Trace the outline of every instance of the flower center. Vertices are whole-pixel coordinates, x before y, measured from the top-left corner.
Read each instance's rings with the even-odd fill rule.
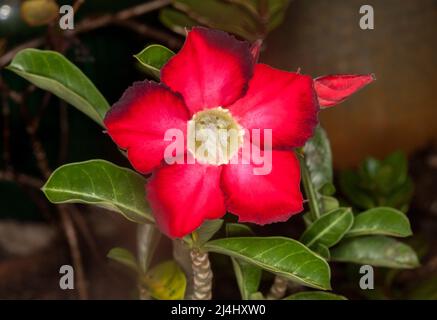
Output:
[[[188,123],[188,150],[194,157],[202,163],[214,165],[227,164],[230,160],[238,151],[243,142],[244,131],[233,117],[229,111],[221,107],[203,110],[196,113]]]

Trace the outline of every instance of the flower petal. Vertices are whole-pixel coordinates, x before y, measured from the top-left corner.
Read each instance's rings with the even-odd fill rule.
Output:
[[[181,97],[173,92],[165,86],[154,82],[144,81],[142,82],[137,82],[127,89],[119,101],[115,103],[106,116],[104,122],[108,132],[111,137],[120,148],[127,150],[129,159],[134,168],[138,171],[144,173],[148,173],[155,167],[159,165],[164,156],[165,149],[172,141],[164,141],[164,136],[167,129],[178,129],[183,131],[185,137],[186,128],[186,124],[189,118],[189,114]]]
[[[220,187],[220,178],[222,167],[197,164],[176,164],[162,167],[156,170],[153,175],[147,186],[147,197],[151,206],[154,216],[161,231],[169,236],[173,238],[180,238],[190,233],[196,229],[207,219],[216,219],[221,217],[225,214],[224,197]]]
[[[348,97],[376,79],[373,74],[368,74],[366,75],[331,75],[319,77],[314,80],[315,89],[317,93],[320,106],[325,107],[330,107],[342,102],[348,98]]]
[[[261,224],[284,221],[288,220],[291,216],[303,210],[303,199],[300,190],[300,170],[299,163],[294,153],[290,151],[279,151],[273,150],[271,159],[266,158],[264,163],[265,167],[271,165],[271,172],[264,175],[254,175],[254,168],[258,168],[263,167],[255,164],[253,160],[248,164],[243,164],[241,160],[238,164],[229,164],[223,168],[222,177],[222,188],[225,194],[227,210],[239,217],[239,221]]]
[[[192,114],[203,109],[229,105],[242,96],[247,88],[247,83],[252,75],[254,62],[251,55],[249,43],[236,40],[233,36],[221,31],[195,27],[188,34],[184,46],[161,70],[161,81],[184,97],[186,103]]]
[[[318,122],[317,115],[319,109],[313,85],[313,81],[309,76],[278,70],[264,64],[256,64],[254,75],[249,84],[249,88],[245,96],[241,99],[235,102],[229,109],[243,127],[250,130],[255,129],[261,129],[261,141],[263,141],[263,129],[272,129],[272,148],[285,147],[293,147],[302,146],[312,135],[314,129]]]

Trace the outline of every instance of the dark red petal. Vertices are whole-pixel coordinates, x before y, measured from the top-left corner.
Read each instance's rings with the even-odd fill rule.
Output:
[[[351,95],[375,80],[374,74],[368,74],[366,75],[331,75],[319,77],[314,80],[315,85],[315,89],[317,93],[320,106],[325,107],[330,107],[342,102],[346,99]]]
[[[318,122],[317,115],[319,109],[313,85],[313,81],[309,76],[278,70],[264,64],[256,64],[254,75],[249,84],[249,88],[245,96],[229,107],[232,114],[236,117],[238,122],[246,129],[262,129],[272,129],[272,133],[273,147],[293,147],[302,146],[312,135],[314,129]]]
[[[183,96],[186,104],[192,113],[196,112],[205,108],[212,108],[220,106],[226,106],[232,103],[244,94],[248,81],[252,75],[254,62],[250,50],[250,43],[239,41],[225,32],[198,27],[194,27],[188,34],[184,46],[161,70],[161,80],[171,88]]]
[[[220,177],[222,168],[217,166],[211,166],[199,164],[174,164],[176,165],[164,166],[156,170],[147,186],[147,197],[160,230],[171,238],[180,238],[190,233],[196,229],[207,219],[216,219],[221,217],[225,214],[224,197],[220,187]]]
[[[242,164],[242,160],[237,164],[229,164],[223,168],[222,177],[222,188],[225,194],[226,200],[227,210],[239,217],[239,221],[246,222],[251,222],[259,224],[264,224],[289,220],[291,216],[303,210],[303,199],[300,190],[300,170],[299,163],[294,153],[290,151],[280,151],[272,150],[271,172],[266,175],[255,175],[252,169],[262,167],[253,163],[249,164]]]
[[[181,129],[185,136],[186,128],[186,124],[189,118],[189,114],[181,97],[173,92],[165,86],[154,82],[145,81],[135,83],[125,91],[120,100],[114,104],[104,119],[104,123],[110,136],[120,148],[127,150],[129,159],[134,168],[138,171],[144,173],[148,173],[155,167],[159,165],[164,156],[164,150],[171,141],[164,141],[164,136],[167,129]]]

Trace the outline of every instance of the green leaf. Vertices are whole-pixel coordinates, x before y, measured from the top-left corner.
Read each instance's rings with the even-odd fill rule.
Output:
[[[281,237],[237,237],[214,240],[205,244],[204,248],[209,251],[228,255],[256,265],[266,270],[297,282],[303,285],[320,289],[330,289],[330,271],[329,266],[326,261],[299,242],[292,239]]]
[[[332,184],[333,179],[332,156],[330,145],[327,135],[323,128],[319,126],[316,129],[312,138],[308,140],[304,147],[305,161],[308,167],[313,185],[317,191],[320,191],[323,186],[327,184]]]
[[[161,78],[160,77],[160,71],[161,69],[175,53],[169,49],[161,45],[156,44],[152,44],[143,49],[142,51],[134,56],[146,69],[152,75],[157,79]]]
[[[36,86],[52,93],[75,107],[87,115],[102,126],[104,117],[109,108],[109,104],[90,80],[78,68],[62,55],[57,52],[34,49],[25,49],[16,54],[10,65],[6,68],[32,83]]]
[[[142,272],[145,273],[149,268],[149,267],[159,243],[162,235],[161,233],[154,224],[145,223],[138,225],[137,230],[137,240],[138,248],[137,246],[138,263]]]
[[[366,211],[357,215],[356,215],[353,226],[344,237],[352,237],[366,235],[385,235],[399,237],[406,237],[412,235],[412,233],[409,221],[405,214],[400,211],[393,208],[383,207],[378,207]]]
[[[244,224],[238,223],[227,223],[226,226],[226,233],[228,237],[236,237],[249,236],[253,236],[254,234],[253,230],[248,226]]]
[[[147,288],[151,296],[156,299],[163,300],[180,300],[184,298],[187,283],[185,274],[175,261],[166,261],[150,269],[142,280],[143,283]]]
[[[310,226],[302,235],[300,241],[309,247],[311,247],[317,244],[321,244],[329,248],[337,243],[342,239],[344,235],[351,227],[353,223],[353,215],[350,208],[338,208],[340,209],[335,209],[323,215]]]
[[[179,34],[186,37],[186,30],[200,24],[197,21],[189,17],[184,13],[174,9],[170,8],[163,8],[160,12],[159,18],[162,23],[168,28],[174,32]]]
[[[359,186],[361,182],[359,175],[353,171],[348,170],[341,172],[339,181],[340,185],[342,191],[351,202],[354,205],[364,209],[368,209],[372,208],[376,206],[376,204],[370,193]]]
[[[299,292],[286,297],[282,300],[347,300],[344,296],[333,294],[328,292],[312,291],[307,291],[305,292]]]
[[[211,239],[214,235],[215,233],[219,231],[219,230],[223,224],[223,220],[221,219],[217,219],[213,220],[207,220],[196,230],[197,236],[197,246],[201,246]]]
[[[107,257],[120,263],[132,269],[136,272],[138,272],[139,268],[136,260],[134,255],[128,250],[123,248],[117,247],[116,248],[112,248],[107,255]]]
[[[133,171],[125,168],[120,167],[104,160],[91,160],[89,161],[68,164],[60,167],[54,171],[42,189],[49,201],[53,203],[84,203],[97,205],[120,213],[129,220],[140,223],[150,222],[153,221],[148,204],[145,199],[145,187],[146,182],[145,178]]]
[[[264,295],[260,292],[259,291],[252,294],[251,295],[249,299],[250,300],[265,300],[265,299]]]
[[[241,296],[243,300],[249,300],[253,299],[253,295],[257,293],[261,279],[262,274],[262,270],[258,267],[254,265],[243,260],[231,257],[232,262],[237,281]],[[242,224],[234,223],[228,223],[226,226],[226,232],[228,237],[247,236],[252,236],[253,234],[252,230],[247,226]]]
[[[323,203],[323,207],[325,212],[328,212],[333,210],[339,208],[340,205],[338,200],[336,198],[328,196],[322,196],[321,200]]]
[[[416,254],[411,247],[394,239],[382,236],[365,236],[363,237],[351,238],[341,242],[337,247],[331,249],[331,261],[350,262],[360,264],[369,264],[375,266],[394,268],[414,268],[420,265]]]
[[[322,244],[315,244],[311,249],[322,257],[326,260],[329,260],[330,258],[330,253],[329,248]]]
[[[220,0],[210,0],[206,1],[190,0],[174,0],[173,4],[175,8],[183,12],[190,18],[208,27],[218,29],[238,35],[248,40],[253,41],[259,38],[262,31],[262,25],[249,11],[242,7]]]

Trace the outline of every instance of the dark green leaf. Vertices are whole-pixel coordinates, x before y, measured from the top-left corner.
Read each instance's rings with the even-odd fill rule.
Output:
[[[340,209],[335,209],[323,215],[310,226],[303,234],[300,241],[309,247],[311,247],[317,244],[321,244],[329,248],[339,242],[347,231],[350,229],[353,223],[353,215],[350,208],[338,208]]]
[[[109,162],[102,160],[92,160],[83,162],[73,163],[62,166],[55,170],[42,189],[48,199],[53,203],[84,203],[97,205],[120,213],[128,219],[140,223],[153,221],[148,204],[145,199],[145,178],[131,170],[117,166]]]
[[[139,268],[136,260],[134,255],[128,250],[123,248],[117,247],[116,248],[112,248],[107,255],[107,257],[120,263],[132,269],[137,272],[139,271]]]
[[[312,250],[318,254],[326,260],[329,260],[330,258],[330,253],[329,248],[322,244],[317,244],[312,247]]]
[[[347,300],[344,296],[333,294],[328,292],[312,291],[308,291],[304,292],[299,292],[291,295],[283,299],[284,300]]]
[[[161,234],[154,224],[145,223],[138,225],[137,230],[137,243],[138,259],[140,268],[143,273],[147,272],[149,268],[150,264],[160,240]]]
[[[109,110],[109,105],[105,99],[91,81],[78,68],[62,55],[57,52],[34,49],[29,49],[21,50],[14,58],[11,63],[7,68],[22,77],[29,81],[38,87],[51,92],[75,107],[87,115],[99,124],[103,126],[103,120],[107,111]]]
[[[400,211],[393,208],[383,207],[380,207],[371,209],[359,214],[355,218],[354,223],[352,227],[345,236],[350,237],[366,235],[386,235],[400,237],[406,237],[412,235],[412,233],[409,221],[405,214]]]
[[[161,22],[168,28],[174,32],[184,36],[186,35],[186,28],[189,29],[194,26],[200,25],[197,21],[189,17],[184,13],[174,9],[169,8],[165,8],[160,11],[160,15],[159,17]]]
[[[258,266],[264,269],[307,286],[322,289],[330,289],[330,271],[329,266],[326,261],[310,250],[298,241],[292,239],[281,237],[241,237],[237,238],[228,238],[211,241],[206,244],[204,248],[209,251],[228,255],[240,259]]]
[[[253,299],[252,297],[258,290],[261,279],[262,274],[262,270],[258,267],[254,265],[243,260],[231,257],[232,262],[237,281],[241,296],[243,300],[248,300]],[[252,230],[247,226],[242,224],[232,223],[228,223],[226,226],[226,232],[228,237],[247,236],[253,235]]]
[[[259,38],[262,30],[261,23],[249,12],[240,6],[239,6],[219,0],[200,1],[196,0],[176,0],[172,3],[176,8],[184,12],[192,19],[199,22],[199,23],[212,28],[218,29],[238,35],[248,40],[253,41]]]
[[[321,200],[323,203],[323,207],[326,213],[335,209],[339,208],[340,205],[339,202],[336,198],[328,196],[323,196],[322,195]]]
[[[221,227],[223,224],[223,220],[221,219],[216,219],[214,220],[207,220],[196,230],[197,236],[197,246],[201,246],[212,238],[216,232],[218,232]]]
[[[346,196],[351,202],[354,205],[364,209],[368,209],[372,208],[376,206],[376,204],[374,200],[369,192],[360,187],[360,178],[358,174],[352,171],[348,170],[348,171],[341,172],[339,181],[341,189]]]
[[[226,226],[226,233],[228,237],[235,237],[248,236],[252,236],[255,234],[254,233],[250,227],[244,224],[236,223],[227,223]]]
[[[175,53],[169,49],[161,45],[155,44],[146,47],[139,53],[134,56],[148,71],[152,75],[157,79],[161,78],[160,77],[160,71],[161,69]]]
[[[305,161],[308,167],[313,185],[318,192],[325,184],[330,183],[332,184],[333,177],[332,158],[330,144],[325,131],[319,125],[316,129],[312,138],[308,140],[304,147]]]
[[[336,247],[331,250],[331,261],[350,262],[360,264],[369,264],[375,266],[394,268],[414,268],[420,265],[416,254],[412,248],[394,239],[382,236],[366,236],[364,237],[351,238],[343,241]]]

